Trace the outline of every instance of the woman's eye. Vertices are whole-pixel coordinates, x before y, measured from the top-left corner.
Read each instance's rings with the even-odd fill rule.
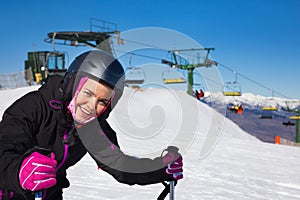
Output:
[[[101,100],[97,102],[99,103],[98,104],[102,106],[106,106],[107,105],[107,101]]]
[[[87,96],[92,96],[92,94],[90,92],[86,91],[84,91],[84,94]]]

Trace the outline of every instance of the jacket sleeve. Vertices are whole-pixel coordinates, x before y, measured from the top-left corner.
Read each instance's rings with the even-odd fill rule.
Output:
[[[138,158],[126,155],[119,150],[115,150],[114,154],[110,154],[110,158],[109,158],[112,162],[107,163],[105,158],[102,162],[99,158],[99,153],[97,156],[91,155],[101,169],[105,171],[114,177],[118,182],[130,185],[138,184],[139,185],[144,185],[160,183],[161,182],[174,180],[173,177],[165,172],[165,166],[163,166],[160,156],[154,159],[144,158]],[[106,151],[104,150],[102,153]]]
[[[119,147],[113,141],[117,141],[112,139],[115,132],[111,129],[107,123],[103,124],[102,122],[101,128],[99,125],[97,128],[93,127],[85,127],[78,131],[79,136],[81,140],[87,149],[89,153],[96,162],[100,168],[108,173],[114,177],[119,182],[131,185],[137,184],[140,185],[144,185],[158,183],[164,181],[168,181],[173,180],[173,177],[165,172],[166,166],[163,164],[161,156],[153,159],[147,158],[139,158],[132,156],[124,154]],[[105,135],[103,130],[105,126]]]
[[[34,144],[33,134],[37,129],[37,122],[39,117],[36,111],[38,108],[38,96],[36,92],[31,92],[16,101],[4,112],[0,126],[0,188],[16,192],[21,190],[19,183],[18,173],[19,169],[23,156]]]

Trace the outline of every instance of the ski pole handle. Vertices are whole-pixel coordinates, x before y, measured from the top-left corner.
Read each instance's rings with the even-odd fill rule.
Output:
[[[40,146],[36,146],[34,147],[36,151],[37,152],[43,155],[48,156],[50,155],[51,151],[51,149]],[[35,194],[35,200],[42,200],[43,195],[43,191],[37,191]]]
[[[46,156],[50,156],[51,150],[51,149],[45,147],[39,146],[35,146],[34,148],[36,152],[37,152],[41,154]]]
[[[166,150],[166,151],[171,152],[173,152],[176,156],[178,154],[179,148],[175,146],[168,146]]]

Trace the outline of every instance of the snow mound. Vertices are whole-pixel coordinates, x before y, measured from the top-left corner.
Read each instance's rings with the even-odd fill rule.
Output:
[[[156,89],[137,91],[131,90],[126,88],[123,97],[109,117],[109,121],[118,134],[120,144],[123,150],[130,155],[156,157],[166,145],[176,145],[180,147],[184,160],[184,179],[179,182],[175,190],[175,199],[199,199],[212,200],[219,199],[226,200],[239,199],[243,200],[288,199],[300,199],[300,185],[299,172],[300,148],[266,143],[260,141],[243,131],[235,124],[207,105],[189,96],[185,92],[179,91]],[[163,188],[162,184],[158,184],[143,186],[130,186],[119,183],[108,174],[98,169],[96,164],[89,156],[85,156],[81,161],[68,170],[68,177],[72,186],[64,191],[64,199],[98,199],[117,200],[138,199],[149,200],[156,199]],[[15,100],[27,92],[37,89],[39,87],[30,87],[11,90],[0,91],[0,113],[4,111]]]

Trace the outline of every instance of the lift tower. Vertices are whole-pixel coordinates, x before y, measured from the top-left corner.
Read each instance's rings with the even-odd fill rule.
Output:
[[[214,61],[208,58],[209,54],[211,50],[215,50],[215,48],[194,48],[192,49],[185,49],[171,50],[169,51],[170,53],[171,51],[174,62],[162,59],[164,60],[160,61],[164,64],[166,64],[173,68],[179,68],[177,69],[187,70],[188,74],[188,89],[187,93],[191,95],[193,95],[193,83],[194,85],[193,75],[194,69],[198,68],[199,67],[211,67],[212,65],[216,65],[217,67],[217,62]],[[178,61],[179,57],[178,58],[179,53],[183,52],[187,52],[189,51],[205,51],[205,58],[203,62],[197,62],[196,64],[192,64],[188,63],[182,64],[182,63]]]
[[[296,107],[292,109],[288,104],[291,103],[289,104],[296,103],[292,101],[289,102],[286,102],[287,107],[286,108],[282,107],[283,110],[289,112],[295,113],[295,115],[294,116],[290,116],[291,121],[292,120],[295,120],[296,124],[295,135],[295,141],[296,143],[300,143],[299,136],[300,136],[299,133],[299,129],[300,113],[300,106]],[[297,100],[296,102],[299,103]]]

